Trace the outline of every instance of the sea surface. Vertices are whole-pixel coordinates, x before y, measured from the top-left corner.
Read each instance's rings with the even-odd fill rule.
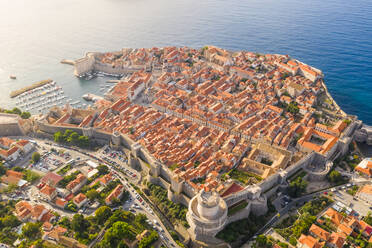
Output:
[[[89,81],[81,80],[73,76],[73,66],[60,64],[60,59],[76,59],[83,56],[87,51],[113,51],[126,47],[181,46],[201,47],[205,45],[213,45],[232,50],[244,50],[265,53],[274,53],[287,54],[324,71],[325,81],[332,95],[345,112],[356,115],[367,124],[372,124],[372,0],[349,1],[343,0],[194,0],[45,0],[0,0],[0,106],[13,108],[15,101],[9,98],[9,92],[43,79],[52,78],[62,87],[68,97],[79,100],[84,93],[103,94],[98,90],[106,78],[97,78]],[[16,74],[17,80],[8,79],[10,74]]]

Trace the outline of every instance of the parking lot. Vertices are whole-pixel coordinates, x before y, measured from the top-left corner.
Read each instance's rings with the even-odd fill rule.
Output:
[[[364,201],[347,193],[346,194],[346,189],[343,189],[333,192],[335,201],[338,201],[353,209],[356,212],[360,214],[358,215],[365,216],[366,216],[370,210],[371,211],[372,211],[371,206]]]
[[[29,167],[30,168],[43,172],[53,171],[64,165],[65,161],[65,158],[62,157],[55,154],[51,152],[44,152],[42,154],[39,162],[35,164],[30,164]]]
[[[127,162],[128,162],[127,156],[121,151],[118,151],[112,150],[108,147],[104,147],[101,152],[100,158],[106,162],[109,163],[114,166],[118,169],[122,170],[125,174],[131,178],[131,179],[136,180],[138,179],[138,176],[136,172],[128,166]]]

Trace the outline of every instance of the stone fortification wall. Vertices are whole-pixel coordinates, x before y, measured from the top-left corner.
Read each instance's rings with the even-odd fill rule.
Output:
[[[95,139],[106,140],[107,142],[110,141],[111,137],[111,134],[109,133],[97,130],[94,130],[92,137],[93,138]]]
[[[277,191],[280,185],[281,184],[276,184],[278,185],[275,185],[271,188],[264,192],[263,193],[267,199],[268,198],[269,198],[276,194]]]
[[[329,161],[325,164],[325,166],[324,170],[318,172],[314,172],[310,170],[305,169],[306,172],[308,173],[306,177],[306,180],[313,181],[321,181],[325,179],[328,173],[329,173],[333,166],[333,163]]]
[[[179,197],[179,203],[184,204],[182,205],[188,206],[189,202],[190,202],[191,198],[188,197],[184,194],[180,194]]]
[[[287,178],[291,176],[295,173],[300,169],[305,167],[312,163],[314,156],[315,158],[315,153],[313,152],[304,157],[296,163],[290,166],[285,169],[285,176],[282,180],[282,181],[287,179]]]
[[[276,185],[280,184],[281,180],[279,174],[273,174],[265,180],[259,183],[258,185],[261,189],[262,192],[266,192],[267,190],[271,188],[275,185]]]
[[[21,136],[25,134],[19,124],[19,116],[14,114],[0,113],[0,136]]]
[[[191,198],[195,196],[198,193],[196,192],[195,192],[193,188],[186,182],[185,182],[183,186],[183,191],[187,196]]]
[[[22,136],[23,134],[23,133],[18,123],[9,123],[7,124],[0,124],[0,135],[1,137],[6,136]]]
[[[141,147],[141,149],[137,152],[139,153],[139,157],[144,161],[149,164],[151,164],[155,163],[154,159],[152,157],[147,151],[148,150],[146,150]]]
[[[42,132],[38,131],[40,132],[35,132],[34,134],[36,138],[45,139],[54,139],[54,136],[53,135],[48,133]]]
[[[359,129],[362,125],[362,122],[360,121],[353,121],[344,131],[341,136],[341,138],[346,137],[350,137],[354,134],[355,130]]]
[[[183,194],[178,194],[172,191],[171,188],[168,188],[167,192],[167,196],[169,200],[175,203],[179,203],[185,205],[183,206],[188,206],[191,199],[186,196]]]
[[[171,182],[171,175],[169,173],[168,169],[165,169],[165,167],[163,164],[160,168],[160,175],[169,182]]]
[[[87,53],[86,56],[80,59],[75,60],[74,65],[74,75],[76,76],[80,76],[84,74],[93,70],[95,61],[94,54],[95,53]]]
[[[232,222],[246,218],[248,218],[249,215],[251,211],[251,202],[248,202],[248,205],[243,209],[233,215],[228,217],[226,225],[227,224],[232,223]]]
[[[170,187],[170,183],[167,182],[167,181],[160,177],[158,177],[158,185],[166,189],[168,189]]]
[[[248,187],[241,191],[234,194],[228,196],[224,198],[225,201],[228,207],[232,206],[233,205],[242,200],[249,200],[248,195],[248,191],[247,189],[249,186]]]
[[[112,67],[112,65],[105,64],[95,61],[93,68],[96,71],[112,74],[118,74],[116,75],[123,74],[128,74],[139,71],[147,68],[145,67],[147,66],[140,66],[122,67]]]
[[[80,135],[85,135],[91,138],[96,142],[99,144],[108,144],[111,138],[111,134],[103,131],[92,129],[87,130],[87,129],[82,128],[78,127],[62,126],[58,126],[47,124],[39,121],[38,126],[39,126],[39,130],[47,134],[52,135],[57,132],[60,131],[60,132],[64,132],[67,130],[71,130],[78,133]]]
[[[260,216],[266,214],[267,210],[268,211],[267,203],[267,199],[263,194],[260,198],[255,200],[251,201],[251,210],[252,214],[257,215],[255,216]]]
[[[38,124],[40,132],[41,131],[49,134],[53,134],[59,131],[61,132],[65,132],[67,130],[71,130],[78,133],[80,135],[84,134],[83,133],[82,128],[76,127],[63,126],[59,126],[47,124],[43,122],[39,122]]]
[[[131,149],[131,147],[133,144],[134,143],[133,140],[132,140],[126,135],[125,134],[121,134],[120,137],[120,141],[123,146],[128,149]]]
[[[74,61],[74,75],[76,76],[80,76],[92,71],[98,71],[111,74],[115,74],[119,75],[123,74],[127,74],[149,68],[145,65],[132,65],[129,67],[113,67],[112,65],[106,64],[100,62],[95,58],[100,54],[98,53],[87,53],[85,57],[78,59]]]
[[[364,142],[368,144],[368,145],[372,145],[372,126],[365,125],[361,125],[360,124],[361,128],[355,131],[355,140],[358,142]]]

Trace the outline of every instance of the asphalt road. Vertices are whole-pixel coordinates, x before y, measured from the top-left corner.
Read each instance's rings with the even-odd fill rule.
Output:
[[[274,226],[276,222],[281,218],[279,217],[288,213],[293,207],[296,208],[296,205],[301,206],[312,199],[315,196],[321,195],[325,194],[325,192],[329,193],[332,188],[330,188],[329,188],[297,198],[292,198],[292,201],[288,203],[288,205],[283,208],[279,211],[278,210],[279,215],[274,216],[253,236],[256,236],[265,232],[267,228]],[[352,196],[341,190],[336,190],[338,191],[333,192],[334,200],[338,200],[344,203],[349,206],[351,202],[353,204],[352,208],[357,211],[361,213],[362,215],[366,212],[369,207],[366,203],[360,200],[353,200]],[[354,175],[351,181],[345,184],[334,187],[333,188],[338,189],[348,184],[349,183],[353,183],[357,185],[361,185],[370,182],[370,180],[367,180]]]
[[[69,152],[72,158],[77,159],[75,158],[80,157],[80,160],[92,160],[92,161],[104,164],[109,167],[110,170],[115,172],[115,175],[127,189],[132,199],[131,203],[124,204],[123,207],[124,209],[128,209],[136,204],[141,208],[136,210],[134,207],[135,212],[145,214],[149,220],[150,220],[154,223],[155,219],[159,225],[153,225],[157,228],[158,234],[163,236],[162,243],[168,246],[173,247],[179,247],[173,239],[158,216],[154,212],[146,202],[142,198],[142,204],[136,197],[136,190],[127,182],[131,182],[137,185],[140,179],[140,173],[132,169],[128,164],[123,162],[116,158],[110,158],[118,163],[121,169],[127,169],[138,176],[134,177],[130,176],[123,173],[116,167],[104,161],[100,158],[102,155],[102,150],[95,152],[86,152],[88,156],[78,151],[71,149],[68,147],[62,147],[50,141],[46,141],[38,139],[34,139],[40,146],[44,146],[49,150],[53,147],[58,150],[63,149]],[[61,215],[67,215],[69,214],[63,213]]]

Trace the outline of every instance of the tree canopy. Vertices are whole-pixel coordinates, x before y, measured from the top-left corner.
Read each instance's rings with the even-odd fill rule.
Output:
[[[103,207],[99,207],[95,212],[95,216],[97,219],[98,224],[103,224],[109,219],[112,214],[111,210],[110,208],[106,206],[101,206]]]
[[[36,163],[40,161],[40,157],[41,157],[39,153],[38,152],[34,152],[32,155],[32,160],[35,164]]]
[[[75,214],[71,222],[71,228],[76,232],[84,232],[89,226],[89,222],[85,219],[83,215],[79,214]]]
[[[288,192],[290,196],[295,197],[299,197],[304,191],[305,193],[306,188],[308,184],[308,182],[301,177],[299,177],[289,183],[289,192]]]
[[[83,135],[79,135],[78,133],[73,131],[69,129],[68,129],[63,133],[59,131],[55,133],[54,134],[54,141],[60,143],[67,143],[73,145],[74,145],[85,148],[90,146],[90,141],[88,137]]]
[[[342,181],[342,176],[340,172],[336,170],[332,170],[328,176],[329,180],[333,183],[337,183],[341,181]]]
[[[22,228],[22,232],[23,236],[29,240],[35,240],[41,237],[41,227],[39,223],[27,222]]]

